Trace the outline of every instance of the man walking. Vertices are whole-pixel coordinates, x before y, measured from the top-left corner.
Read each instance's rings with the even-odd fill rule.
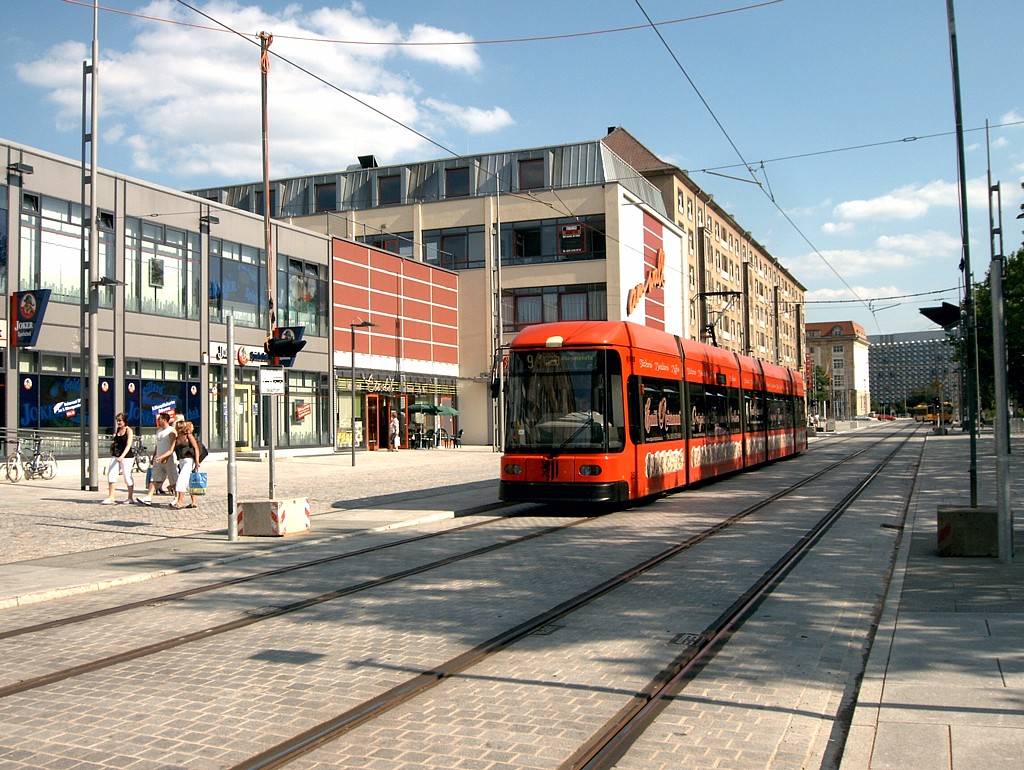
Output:
[[[176,432],[168,412],[160,412],[157,417],[156,447],[154,451],[151,469],[151,478],[146,496],[140,501],[147,506],[152,504],[152,497],[165,480],[169,483],[169,489],[173,490],[177,479],[177,465],[174,456],[174,448]]]

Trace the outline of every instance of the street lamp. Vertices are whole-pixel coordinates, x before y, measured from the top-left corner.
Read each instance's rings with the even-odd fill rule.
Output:
[[[355,365],[355,328],[366,328],[378,326],[374,322],[367,321],[350,322],[351,342],[351,379],[350,383],[351,391],[351,406],[350,423],[351,433],[350,437],[351,453],[351,461],[352,467],[355,467],[355,414],[356,408]]]

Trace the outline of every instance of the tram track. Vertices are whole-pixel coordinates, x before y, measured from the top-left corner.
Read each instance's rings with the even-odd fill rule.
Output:
[[[494,521],[514,514],[495,513],[491,519],[459,525],[439,531],[406,537],[390,542],[310,560],[192,587],[63,617],[0,631],[0,641],[24,635],[43,632],[107,617],[138,609],[149,608],[203,594],[294,572],[312,568],[364,555],[373,554],[419,542],[462,532],[489,525]],[[805,480],[809,482],[850,458],[843,458]],[[503,508],[519,507],[524,504],[511,503],[501,504]],[[849,440],[849,436],[840,442]]]
[[[773,564],[678,656],[643,688],[632,701],[597,731],[569,758],[559,766],[557,770],[604,770],[612,767],[656,718],[671,697],[678,695],[697,674],[700,667],[707,664],[735,631],[750,617],[825,535],[828,531],[904,448],[909,436],[852,489],[843,496],[792,548]],[[901,523],[905,517],[910,498],[908,494],[900,514]],[[915,477],[921,461],[919,454],[916,464]]]
[[[233,765],[230,770],[268,770],[283,767],[457,676],[531,635],[553,624],[765,508],[830,472],[843,463],[870,450],[868,446],[852,456],[832,464],[808,477],[593,587],[491,638],[471,649],[407,680],[387,691],[244,761]],[[819,540],[845,510],[899,453],[911,437],[907,438],[867,474],[796,544],[751,586],[699,636],[694,650],[683,653],[644,687],[634,701],[611,720],[610,724],[577,750],[558,770],[581,767],[609,767],[603,763],[620,747],[628,746],[628,739],[646,715],[710,649],[714,649],[763,599]]]
[[[643,574],[672,556],[659,554],[608,580],[490,638],[486,641],[436,665],[432,665],[393,688],[384,691],[332,720],[328,731],[314,729],[315,735],[308,731],[296,741],[307,744],[299,753],[304,753],[377,717],[436,685],[442,683],[542,628],[613,591],[615,587]],[[14,695],[171,649],[247,627],[260,622],[311,609],[321,604],[369,590],[489,553],[499,548],[542,537],[591,520],[581,519],[564,526],[545,528],[522,538],[469,551],[406,570],[396,571],[378,580],[371,580],[270,609],[267,613],[176,636],[158,644],[144,646],[80,666],[71,667],[0,689],[0,698]],[[827,465],[713,527],[708,528],[668,550],[678,553],[707,540],[735,523],[811,483],[849,460],[859,457],[886,439],[888,434],[860,450]],[[290,740],[288,747],[281,743],[269,750],[275,757],[257,757],[234,767],[277,767],[294,760],[296,746]],[[329,559],[309,560],[311,564],[351,557],[354,553],[335,555]],[[132,608],[152,606],[156,598],[132,603]],[[425,539],[423,535],[402,540],[406,543]],[[301,569],[301,565],[288,565],[286,572]],[[625,517],[636,515],[635,511],[627,510],[621,514]],[[266,574],[280,574],[280,570],[270,570]],[[220,581],[235,586],[236,580]],[[215,590],[213,584],[200,590]],[[69,619],[62,619],[64,625],[71,624]],[[365,554],[373,549],[359,549]]]

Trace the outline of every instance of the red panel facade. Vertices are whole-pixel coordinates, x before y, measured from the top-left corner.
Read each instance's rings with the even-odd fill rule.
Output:
[[[357,335],[357,352],[407,360],[458,364],[458,276],[441,268],[412,261],[391,253],[335,238],[332,245],[332,298],[334,314],[333,342],[336,350],[348,350],[351,344],[350,323],[370,320],[377,326],[360,330]]]

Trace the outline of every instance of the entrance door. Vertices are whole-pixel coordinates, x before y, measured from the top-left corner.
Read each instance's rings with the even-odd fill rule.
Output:
[[[256,416],[253,407],[253,387],[249,385],[243,385],[235,384],[235,416],[236,430],[235,443],[236,451],[248,452],[252,450],[252,446]]]
[[[378,449],[381,435],[380,426],[379,422],[381,413],[379,396],[375,394],[367,394],[366,399],[366,404],[367,410],[366,415],[367,449],[373,451]],[[386,429],[384,434],[386,437]]]

